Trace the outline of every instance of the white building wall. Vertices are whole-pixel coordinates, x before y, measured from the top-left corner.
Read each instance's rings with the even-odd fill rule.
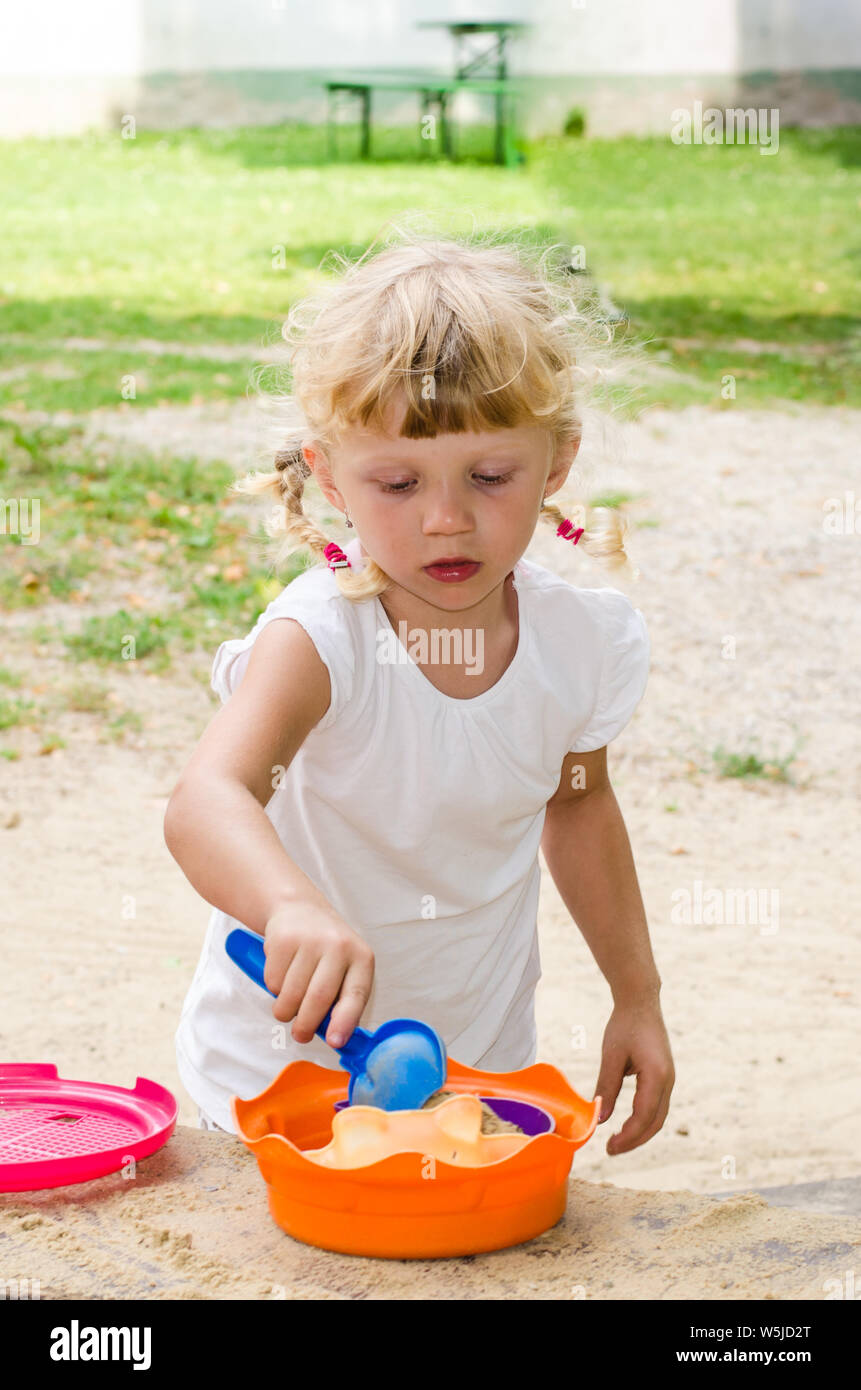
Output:
[[[537,26],[529,44],[528,70],[551,74],[620,74],[733,73],[737,56],[736,27],[736,0],[644,0],[643,4],[624,0],[586,0],[582,5],[566,0],[535,0],[531,8]]]
[[[416,28],[420,19],[504,17],[532,23],[529,38],[510,45],[511,73],[532,76],[541,112],[530,128],[558,129],[560,116],[578,102],[588,107],[590,129],[660,129],[664,110],[685,95],[735,100],[737,74],[769,70],[776,74],[861,68],[861,4],[856,0],[35,0],[6,0],[0,15],[0,134],[71,132],[116,121],[117,112],[139,110],[164,124],[246,120],[321,119],[324,97],[318,82],[271,84],[255,96],[253,74],[318,72],[348,67],[452,70],[453,45],[447,32]],[[206,77],[239,73],[245,78],[235,91]],[[146,82],[148,75],[175,77],[173,96],[170,81]],[[841,118],[853,119],[851,99]]]

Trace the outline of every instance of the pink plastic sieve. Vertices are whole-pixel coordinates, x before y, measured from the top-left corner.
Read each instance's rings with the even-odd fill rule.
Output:
[[[87,1181],[118,1170],[131,1159],[140,1160],[164,1145],[175,1128],[178,1107],[175,1097],[165,1087],[139,1076],[133,1090],[88,1081],[60,1079],[54,1064],[4,1063],[0,1065],[0,1192],[34,1190]]]

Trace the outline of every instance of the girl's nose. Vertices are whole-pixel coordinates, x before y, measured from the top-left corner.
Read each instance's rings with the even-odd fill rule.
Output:
[[[459,533],[473,529],[473,519],[468,504],[460,501],[450,494],[430,500],[425,506],[423,520],[423,529],[426,534],[436,534]]]

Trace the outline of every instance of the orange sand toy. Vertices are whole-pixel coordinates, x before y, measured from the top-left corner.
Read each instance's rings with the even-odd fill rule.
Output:
[[[238,1135],[255,1156],[266,1185],[272,1218],[292,1237],[312,1246],[349,1254],[395,1258],[426,1258],[462,1255],[503,1248],[529,1240],[558,1222],[566,1208],[569,1173],[575,1152],[596,1130],[601,1098],[588,1101],[576,1093],[559,1070],[544,1063],[507,1073],[479,1071],[449,1059],[445,1088],[477,1099],[479,1095],[516,1098],[541,1107],[554,1117],[555,1131],[534,1136],[512,1135],[484,1136],[485,1141],[516,1141],[505,1157],[474,1167],[438,1158],[429,1163],[429,1150],[396,1152],[360,1167],[333,1169],[308,1156],[326,1149],[336,1134],[334,1102],[346,1099],[349,1079],[342,1069],[328,1069],[303,1061],[290,1063],[264,1092],[249,1100],[232,1097],[231,1108]],[[434,1116],[433,1111],[389,1113]],[[437,1114],[459,1096],[436,1106]]]
[[[416,1152],[430,1158],[464,1166],[481,1166],[505,1158],[529,1142],[529,1136],[513,1134],[481,1135],[482,1109],[480,1100],[471,1094],[450,1097],[431,1110],[403,1110],[388,1112],[373,1106],[352,1106],[334,1115],[332,1140],[326,1148],[304,1151],[307,1158],[329,1168],[350,1169],[370,1165],[394,1154]]]

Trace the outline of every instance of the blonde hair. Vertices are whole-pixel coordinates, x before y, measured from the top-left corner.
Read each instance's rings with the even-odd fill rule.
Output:
[[[304,483],[311,472],[301,449],[313,439],[329,450],[337,446],[342,429],[354,424],[383,430],[386,413],[396,398],[407,398],[400,437],[413,438],[541,424],[551,433],[555,447],[583,434],[585,417],[591,413],[603,439],[608,413],[592,411],[591,397],[607,380],[612,331],[600,312],[576,301],[567,269],[548,267],[554,247],[541,251],[492,233],[457,236],[418,232],[401,222],[378,251],[372,246],[353,263],[339,253],[330,253],[342,274],[291,308],[281,331],[292,370],[292,388],[269,394],[277,435],[273,471],[248,473],[231,486],[232,493],[271,495],[277,504],[264,526],[277,543],[274,566],[301,547],[325,562],[325,547],[332,541],[303,510]],[[637,574],[624,550],[627,520],[614,507],[591,507],[573,495],[565,511],[545,500],[539,515],[555,527],[566,517],[585,529],[578,546],[610,569]],[[390,578],[369,555],[360,573],[344,566],[334,571],[342,595],[356,601],[378,596],[391,585]]]

